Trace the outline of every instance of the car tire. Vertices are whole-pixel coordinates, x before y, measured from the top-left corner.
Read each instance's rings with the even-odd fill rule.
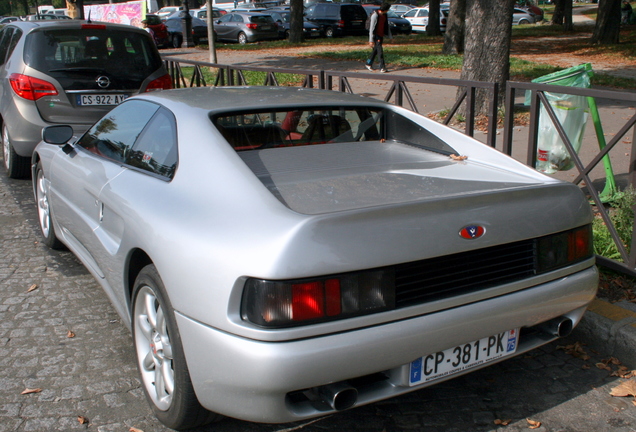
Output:
[[[53,222],[52,214],[49,199],[50,184],[49,180],[45,177],[41,162],[38,162],[36,169],[34,186],[35,200],[37,208],[38,219],[41,233],[43,238],[43,243],[50,248],[57,250],[65,248],[63,243],[57,238]]]
[[[247,43],[247,37],[245,33],[241,32],[240,32],[237,37],[237,42],[242,45]]]
[[[180,48],[182,44],[182,39],[180,35],[178,35],[176,34],[172,36],[172,47],[175,48]]]
[[[220,415],[204,409],[200,404],[195,394],[187,366],[173,309],[155,265],[148,265],[141,270],[134,283],[132,302],[132,333],[143,390],[157,418],[167,427],[179,430],[187,429],[203,425],[219,419]]]
[[[325,36],[330,38],[334,37],[334,31],[332,27],[326,27],[324,32]]]
[[[518,25],[525,25],[531,23],[526,19],[520,19],[518,23]]]
[[[16,179],[27,178],[30,174],[30,158],[21,156],[17,154],[12,146],[7,126],[3,123],[2,132],[2,141],[4,164],[8,178]]]

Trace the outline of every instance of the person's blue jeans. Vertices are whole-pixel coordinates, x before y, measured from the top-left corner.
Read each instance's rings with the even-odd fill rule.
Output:
[[[377,55],[380,69],[385,69],[385,64],[383,52],[383,37],[378,36],[374,35],[373,39],[374,45],[373,50],[370,57],[367,61],[367,65],[372,66]]]

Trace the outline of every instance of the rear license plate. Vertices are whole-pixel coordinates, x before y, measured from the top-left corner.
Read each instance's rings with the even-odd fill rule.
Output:
[[[90,95],[76,95],[76,104],[81,106],[102,105],[117,105],[125,100],[129,95],[118,94],[120,95],[110,94],[92,94]]]
[[[514,354],[517,348],[518,340],[518,328],[498,334],[421,357],[410,364],[409,385],[412,386],[431,382],[493,361]]]
[[[271,26],[269,25],[263,25],[259,28],[262,30],[267,31],[271,30]]]

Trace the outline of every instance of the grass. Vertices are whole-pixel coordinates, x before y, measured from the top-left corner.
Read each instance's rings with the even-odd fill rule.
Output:
[[[276,73],[275,76],[280,86],[299,86],[303,83],[305,76],[300,74],[280,73]],[[246,85],[264,85],[266,81],[267,73],[262,71],[241,71]],[[201,67],[200,69],[204,79],[207,84],[210,85],[214,83],[217,76],[217,71],[213,72],[207,67]],[[182,72],[187,82],[189,82],[194,73],[194,67],[182,67]]]

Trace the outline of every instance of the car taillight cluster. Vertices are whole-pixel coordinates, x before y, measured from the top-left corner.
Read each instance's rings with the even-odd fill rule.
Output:
[[[159,90],[165,90],[172,89],[172,81],[170,75],[166,74],[150,82],[146,88],[146,92],[154,91]]]
[[[345,23],[344,20],[340,20],[337,22],[337,26],[341,28],[344,28],[345,27]]]
[[[249,279],[246,284],[243,298],[242,311],[243,318],[255,324],[265,327],[286,327],[333,320],[348,317],[369,314],[395,308],[395,281],[394,273],[390,268],[321,278],[293,281],[270,281],[255,279]]]
[[[396,281],[395,270],[392,266],[379,269],[307,279],[282,281],[273,281],[251,278],[245,284],[241,308],[241,314],[243,319],[257,325],[268,328],[277,328],[297,326],[341,319],[395,309],[396,305]],[[542,237],[535,240],[534,266],[535,274],[547,273],[594,257],[591,224],[578,228]]]
[[[580,228],[540,238],[537,244],[537,272],[541,273],[556,269],[589,258],[593,256],[592,230],[591,225],[587,225]]]
[[[9,80],[11,86],[13,90],[18,96],[28,100],[32,100],[35,101],[43,97],[58,95],[58,92],[54,85],[44,80],[21,74],[15,73],[10,75]]]
[[[258,24],[254,23],[248,23],[247,22],[246,27],[252,30],[256,30],[258,28]]]

